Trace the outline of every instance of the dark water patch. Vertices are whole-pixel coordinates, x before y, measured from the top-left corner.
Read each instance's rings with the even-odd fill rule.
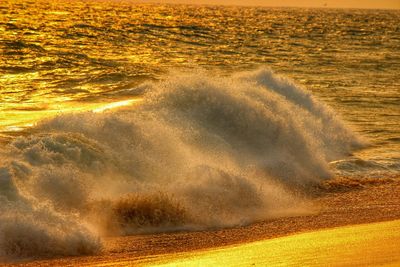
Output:
[[[211,40],[215,39],[215,37],[211,35],[207,34],[200,33],[194,32],[183,32],[179,33],[180,36],[184,36],[186,38],[195,38],[200,39],[204,41],[209,41],[207,42],[211,41],[207,39],[211,39]]]
[[[25,106],[19,106],[7,109],[4,110],[7,111],[43,111],[48,109],[48,106],[46,105],[30,105],[32,106],[27,105]]]
[[[19,50],[22,49],[29,49],[42,52],[47,51],[41,46],[36,44],[20,41],[7,41],[3,43],[6,48]]]
[[[387,99],[381,100],[379,101],[383,104],[390,105],[395,105],[393,106],[398,107],[400,104],[400,98],[398,97],[391,99]]]
[[[108,67],[117,67],[122,65],[122,63],[117,61],[117,60],[104,59],[100,58],[90,58],[90,63],[93,64],[100,65]]]
[[[28,36],[37,36],[41,34],[36,30],[38,29],[32,28],[28,28],[24,30],[23,35]]]
[[[78,32],[74,32],[72,33],[68,33],[63,36],[63,38],[70,39],[78,39],[87,38],[96,39],[97,36],[95,34],[89,33]]]
[[[62,66],[62,60],[61,60],[55,59],[57,60],[46,60],[38,65],[41,67],[39,68],[44,69],[54,69],[55,66],[59,67]]]
[[[7,30],[18,30],[19,28],[16,24],[12,23],[6,23],[2,25],[5,25]]]
[[[105,73],[89,79],[88,82],[95,83],[110,83],[122,81],[127,79],[128,78],[127,74],[120,72],[115,72],[113,73]]]
[[[71,28],[77,28],[86,29],[97,30],[101,30],[101,29],[95,26],[87,24],[81,23],[77,23],[79,24],[75,24],[70,27]]]
[[[385,139],[390,142],[400,142],[400,137],[392,137],[390,138]]]
[[[208,47],[212,46],[213,45],[204,42],[204,40],[197,40],[193,38],[187,38],[183,39],[182,37],[179,38],[173,37],[169,39],[177,43],[186,44],[195,46]]]
[[[88,78],[85,77],[81,78],[69,78],[64,80],[58,81],[54,81],[53,84],[60,88],[53,91],[53,92],[57,93],[63,91],[65,87],[69,87],[68,88],[84,84],[88,81]],[[62,91],[57,91],[57,90],[61,90]],[[69,88],[68,90],[70,90]]]
[[[387,133],[387,130],[382,128],[377,128],[377,129],[374,127],[375,128],[371,127],[371,129],[367,129],[363,131],[366,133],[373,134],[378,134]]]
[[[6,73],[14,74],[23,73],[35,72],[35,69],[27,67],[19,66],[6,66],[2,65],[4,66],[0,66],[0,69]]]
[[[88,95],[91,93],[89,90],[87,90],[79,88],[67,88],[63,89],[58,89],[51,91],[56,94],[67,95],[83,94]],[[74,84],[69,84],[70,86],[73,85],[77,85],[73,83]],[[66,84],[62,85],[65,86],[65,85]]]
[[[395,109],[394,111],[393,109],[393,113],[379,113],[379,116],[385,117],[393,119],[394,118],[399,118],[400,120],[400,112],[396,113]]]
[[[57,51],[53,53],[60,57],[72,58],[83,59],[87,59],[89,58],[88,55],[87,55],[83,53],[79,53],[75,51],[74,52],[64,51]]]
[[[25,53],[21,50],[6,49],[6,51],[3,51],[3,55],[8,56],[23,56]]]

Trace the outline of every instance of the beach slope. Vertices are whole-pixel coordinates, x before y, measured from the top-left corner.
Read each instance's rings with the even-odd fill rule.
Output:
[[[217,249],[212,249],[199,252],[175,254],[167,257],[160,255],[159,257],[143,261],[142,265],[181,266],[250,266],[254,265],[265,266],[379,266],[400,266],[400,220],[394,221],[342,227],[300,234],[236,246]]]

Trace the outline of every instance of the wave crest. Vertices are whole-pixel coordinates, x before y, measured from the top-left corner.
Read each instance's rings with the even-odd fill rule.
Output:
[[[341,158],[362,146],[362,142],[349,130],[333,112],[309,93],[286,78],[280,77],[265,69],[250,72],[239,73],[228,76],[216,76],[200,69],[190,73],[173,73],[161,81],[141,85],[145,92],[141,103],[134,106],[98,113],[87,112],[61,115],[38,123],[30,136],[18,138],[1,151],[2,166],[0,180],[0,199],[2,212],[0,216],[0,253],[26,255],[53,254],[72,255],[97,251],[101,246],[93,233],[100,235],[104,232],[103,220],[110,220],[119,225],[118,232],[122,234],[140,232],[145,228],[155,231],[187,227],[198,228],[232,226],[266,218],[304,212],[298,199],[287,188],[300,186],[304,187],[330,177],[327,161]],[[90,212],[99,203],[109,212]],[[20,240],[24,236],[33,241],[28,244]]]

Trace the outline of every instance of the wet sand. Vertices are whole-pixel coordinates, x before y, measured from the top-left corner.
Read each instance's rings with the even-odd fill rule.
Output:
[[[201,255],[211,254],[210,249],[218,250],[222,247],[228,247],[243,245],[248,246],[251,242],[271,239],[285,242],[285,238],[281,239],[272,239],[292,235],[292,237],[301,236],[292,234],[309,232],[329,228],[351,225],[391,221],[400,219],[400,180],[396,179],[372,180],[365,179],[361,182],[356,180],[340,180],[331,182],[313,192],[314,213],[307,215],[274,219],[255,223],[250,225],[228,229],[144,235],[106,238],[104,242],[104,250],[99,255],[89,256],[36,260],[13,262],[20,266],[82,266],[95,265],[100,266],[154,264],[160,263],[160,259],[164,258],[174,260],[183,253],[207,251]],[[384,236],[391,227],[374,228]],[[355,239],[349,236],[349,242]]]
[[[143,265],[176,266],[249,266],[255,265],[264,266],[383,266],[400,266],[400,220],[335,228],[327,230],[322,230],[261,241],[235,246],[218,249],[212,249],[198,252],[171,254],[166,257],[161,257],[142,262]]]

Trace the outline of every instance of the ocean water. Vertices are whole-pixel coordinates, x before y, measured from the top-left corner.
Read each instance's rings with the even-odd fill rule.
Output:
[[[307,212],[307,204],[291,191],[334,177],[382,178],[400,176],[400,11],[197,6],[138,4],[121,1],[6,1],[0,2],[0,132],[2,146],[0,150],[0,256],[75,255],[98,252],[102,236],[241,225],[263,219]]]

